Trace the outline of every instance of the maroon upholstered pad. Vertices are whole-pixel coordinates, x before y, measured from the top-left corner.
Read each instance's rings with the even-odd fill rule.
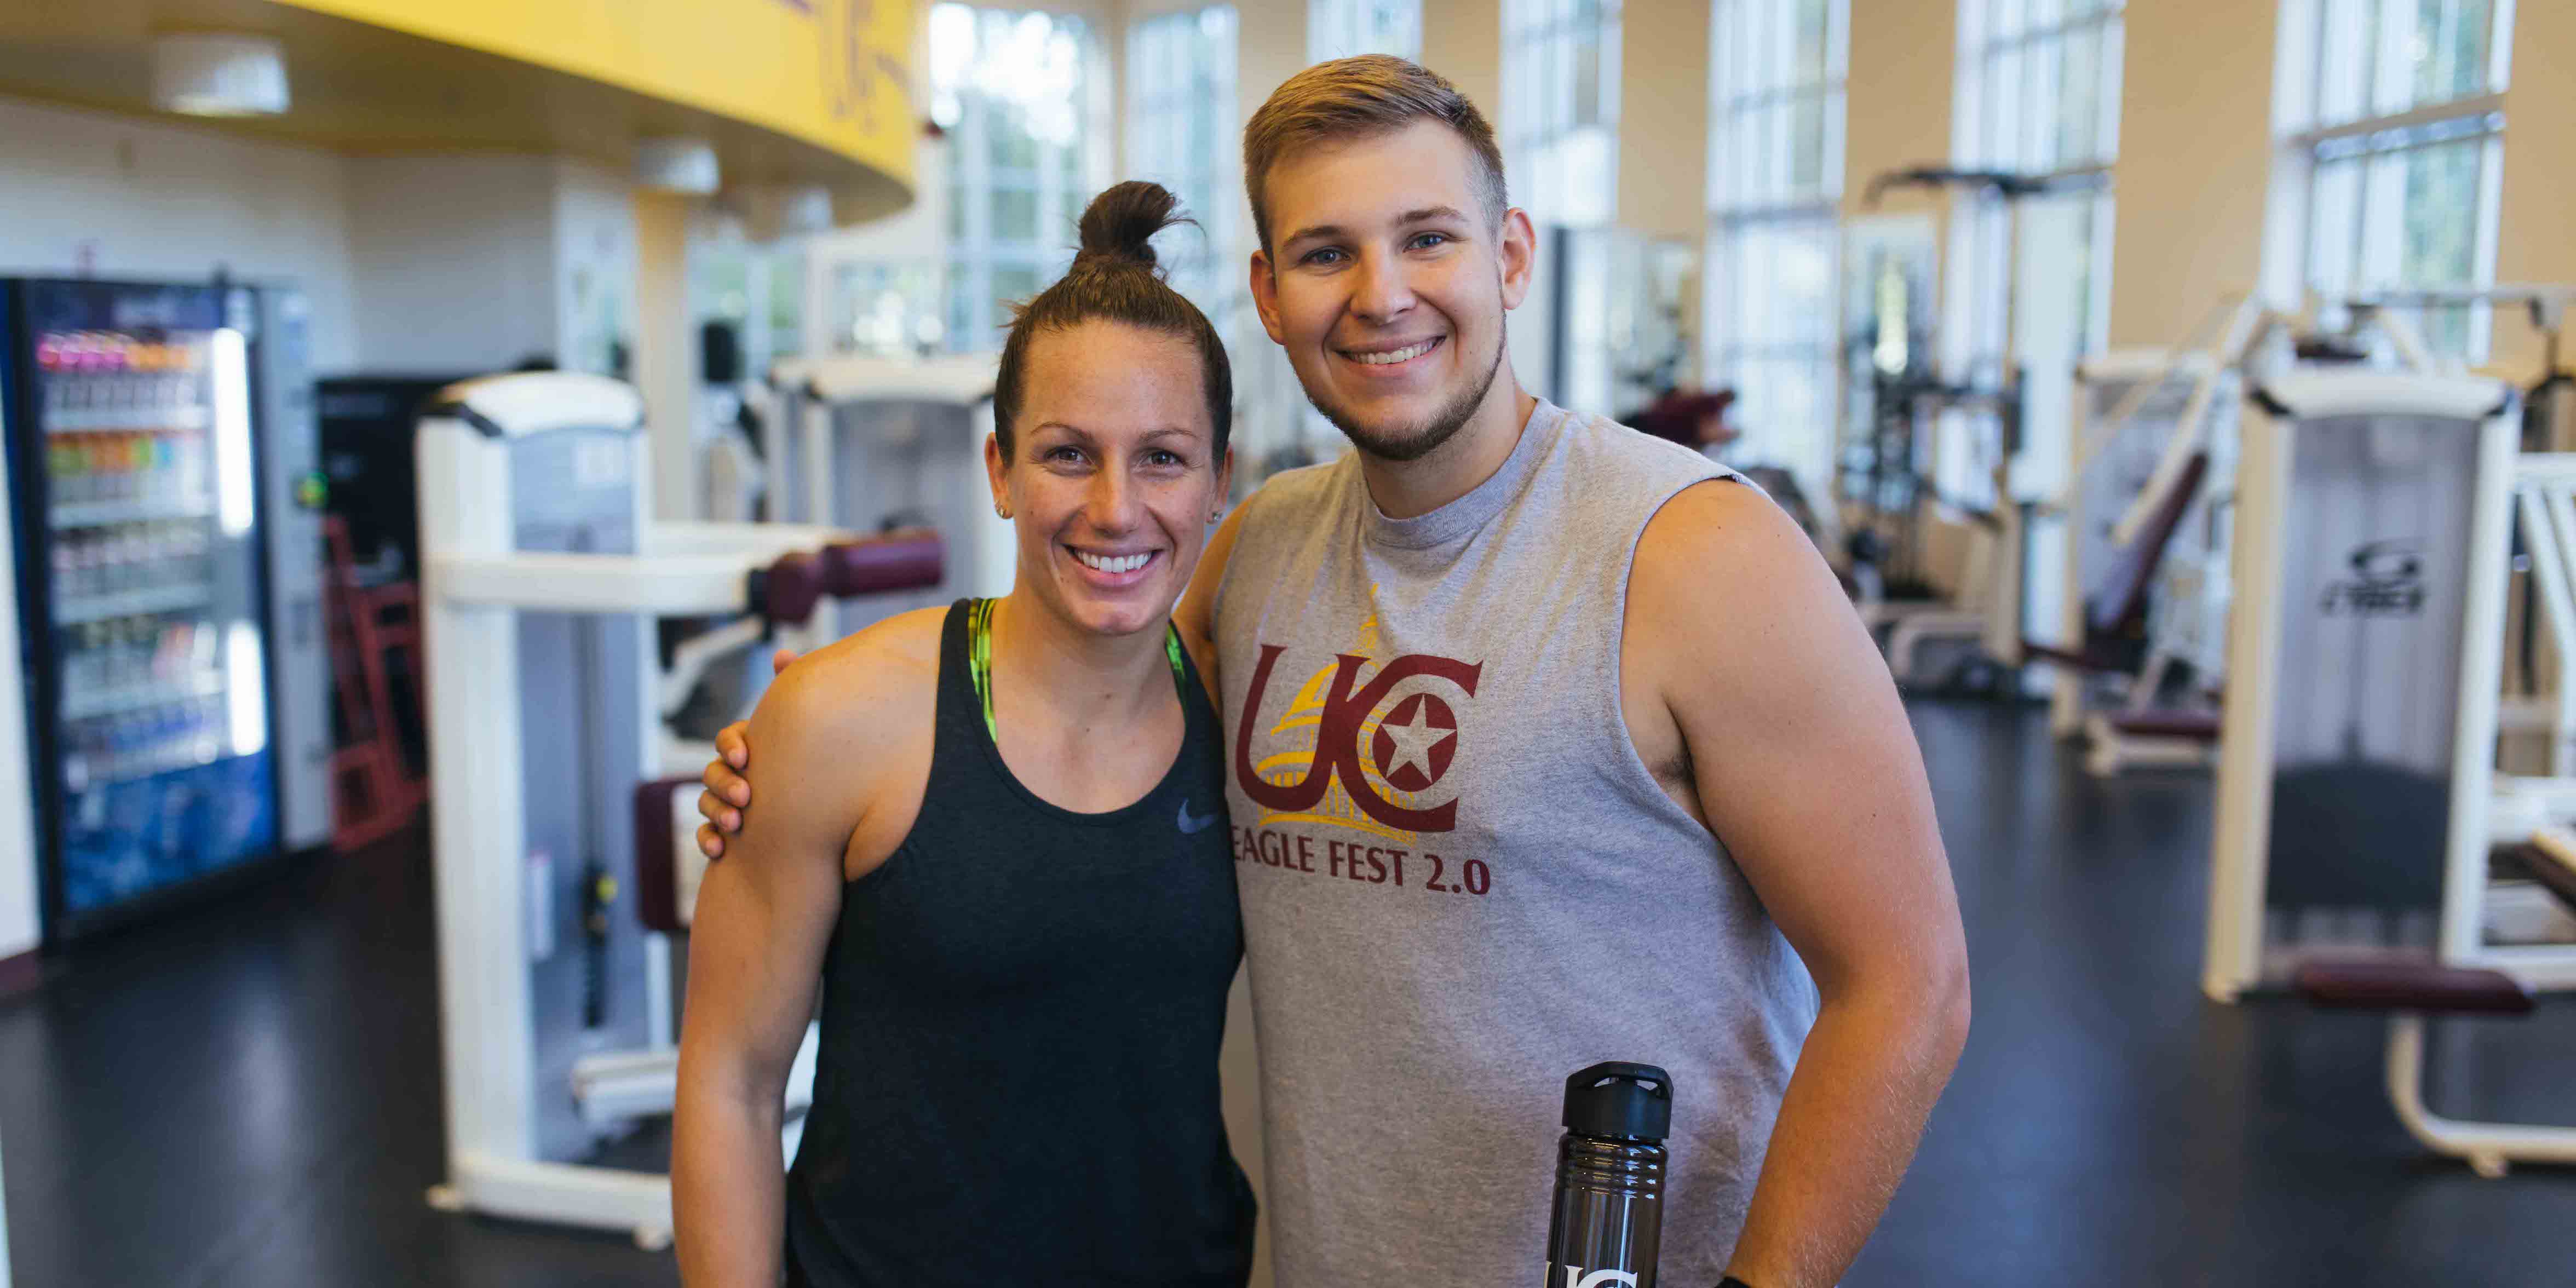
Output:
[[[819,555],[824,570],[825,592],[839,598],[937,586],[944,576],[944,548],[938,533],[925,529],[906,529],[865,540],[828,544]]]
[[[2114,715],[2108,720],[2112,728],[2122,734],[2137,737],[2155,737],[2215,741],[2220,737],[2220,717],[2216,712],[2178,710],[2174,711],[2152,711]]]
[[[809,618],[826,589],[824,566],[815,555],[799,552],[780,555],[769,567],[760,581],[755,606],[770,624],[801,624]]]
[[[2526,1015],[2535,1007],[2532,992],[2519,980],[2494,970],[2452,967],[2432,963],[2375,960],[2312,961],[2302,965],[2294,975],[2294,989],[2309,1002],[2332,1008],[2393,1010],[2461,1014]]]
[[[636,786],[632,798],[636,851],[636,911],[640,922],[646,929],[668,934],[684,933],[687,927],[680,915],[674,857],[678,838],[671,802],[676,791],[700,787],[697,777],[651,780]]]

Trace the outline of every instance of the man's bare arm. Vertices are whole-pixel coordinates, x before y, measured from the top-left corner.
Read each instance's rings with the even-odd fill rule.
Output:
[[[1210,701],[1222,709],[1214,635],[1215,623],[1215,603],[1241,523],[1245,507],[1237,506],[1212,535],[1194,572],[1190,584],[1173,610],[1172,621],[1209,689]]]
[[[706,822],[697,829],[698,848],[712,861],[723,858],[726,835],[739,831],[742,823],[741,809],[749,805],[750,781],[743,776],[748,764],[747,731],[751,722],[747,717],[722,726],[715,740],[719,755],[702,773],[703,789],[697,805]],[[775,649],[770,657],[774,675],[783,675],[800,657],[795,651],[783,647]]]
[[[1822,1004],[1782,1103],[1730,1273],[1759,1288],[1832,1285],[1849,1266],[1881,1218],[1963,1046],[1969,1017],[1968,968],[1957,903],[1918,748],[1885,666],[1813,545],[1768,499],[1737,483],[1706,483],[1683,492],[1649,524],[1633,569],[1623,661],[1656,686],[1689,761],[1689,777],[1705,817],[1816,981]]]

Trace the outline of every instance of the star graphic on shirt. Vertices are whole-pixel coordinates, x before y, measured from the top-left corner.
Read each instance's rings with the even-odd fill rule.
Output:
[[[1443,741],[1455,735],[1456,730],[1435,727],[1431,723],[1427,704],[1416,705],[1411,725],[1382,724],[1379,729],[1394,741],[1396,750],[1384,763],[1383,772],[1391,777],[1408,765],[1416,766],[1426,779],[1437,777],[1430,762],[1430,752]]]

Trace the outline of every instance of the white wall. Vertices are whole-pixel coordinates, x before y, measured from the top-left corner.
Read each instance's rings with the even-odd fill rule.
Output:
[[[70,275],[186,281],[206,279],[221,265],[238,280],[291,281],[304,289],[313,308],[313,359],[318,370],[345,369],[357,356],[351,327],[354,291],[342,159],[328,151],[245,139],[224,132],[0,98],[0,275]]]
[[[294,283],[312,303],[313,368],[323,374],[352,370],[497,370],[535,354],[556,355],[568,336],[602,351],[613,318],[631,343],[633,244],[628,190],[619,176],[578,163],[508,153],[348,158],[324,149],[252,140],[217,130],[0,97],[0,275],[79,275],[150,280],[201,281],[223,266],[236,279]],[[604,355],[563,353],[565,365],[604,370]]]
[[[41,938],[36,865],[38,848],[33,811],[33,782],[29,770],[21,670],[18,665],[19,633],[14,576],[13,525],[0,522],[0,960],[32,950]],[[10,495],[6,453],[0,453],[0,495]],[[0,1288],[7,1288],[5,1238],[0,1238]]]
[[[554,356],[557,346],[555,162],[545,157],[481,154],[349,158],[346,164],[350,259],[363,270],[364,289],[355,308],[356,350],[370,370],[435,372],[504,370],[533,355]]]
[[[563,369],[613,375],[610,345],[622,342],[633,354],[640,315],[637,193],[627,181],[602,167],[578,161],[549,160],[553,227],[553,298],[559,317],[555,340]],[[667,305],[676,316],[665,323],[687,329],[690,320],[684,297],[676,297]],[[694,371],[694,332],[685,357]],[[676,268],[685,278],[685,259]]]
[[[221,267],[239,280],[290,281],[304,289],[313,310],[313,360],[320,371],[346,367],[357,359],[352,323],[354,291],[342,160],[322,150],[242,139],[222,132],[0,98],[0,264],[0,274],[202,281]],[[32,806],[18,667],[0,667],[0,958],[29,950],[39,937]],[[7,584],[6,532],[0,532],[0,658],[17,656],[15,587]]]
[[[369,370],[504,371],[531,357],[548,357],[567,369],[608,373],[610,343],[635,344],[637,258],[631,190],[617,175],[588,164],[535,155],[448,154],[349,158],[346,162],[350,257],[357,274],[357,352]]]
[[[636,261],[632,202],[620,176],[579,163],[512,155],[345,157],[323,149],[251,140],[217,130],[0,98],[0,274],[203,281],[222,268],[238,281],[294,283],[311,303],[312,366],[320,375],[352,370],[490,371],[542,354],[581,369],[605,370],[611,340],[634,341]],[[39,938],[34,836],[17,667],[0,667],[0,959],[28,950]],[[0,531],[0,657],[15,657],[17,630],[4,531]]]

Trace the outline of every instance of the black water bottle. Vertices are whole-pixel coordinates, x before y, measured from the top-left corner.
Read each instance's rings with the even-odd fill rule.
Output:
[[[1559,1156],[1544,1288],[1654,1288],[1667,1153],[1662,1143],[1669,1133],[1672,1097],[1670,1081],[1663,1069],[1644,1064],[1605,1062],[1579,1071],[1567,1078]]]

